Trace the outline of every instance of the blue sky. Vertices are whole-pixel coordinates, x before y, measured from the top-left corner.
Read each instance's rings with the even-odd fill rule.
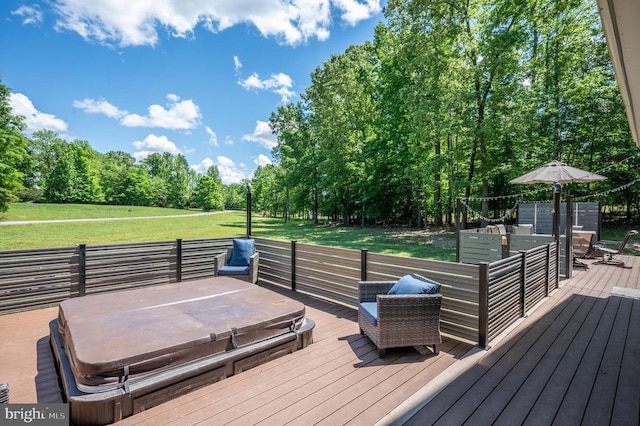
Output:
[[[86,140],[99,152],[119,150],[131,153],[140,159],[152,152],[183,153],[196,171],[205,172],[210,165],[217,165],[224,183],[236,182],[249,177],[258,166],[272,161],[271,150],[276,142],[267,123],[272,112],[288,102],[295,102],[310,84],[310,73],[336,53],[342,53],[348,46],[372,40],[375,25],[383,19],[382,10],[386,0],[66,0],[24,1],[4,0],[0,6],[0,79],[11,90],[10,101],[14,114],[24,115],[28,134],[41,129],[53,130],[66,140]]]

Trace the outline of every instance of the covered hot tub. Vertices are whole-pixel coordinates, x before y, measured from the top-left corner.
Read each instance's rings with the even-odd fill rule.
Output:
[[[79,424],[104,424],[116,421],[185,393],[307,346],[312,340],[313,321],[306,318],[303,304],[280,294],[234,278],[218,277],[68,299],[60,304],[58,319],[50,322],[51,340],[73,422]]]

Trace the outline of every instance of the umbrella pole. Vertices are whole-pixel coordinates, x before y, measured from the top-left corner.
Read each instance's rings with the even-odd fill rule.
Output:
[[[554,241],[559,242],[560,217],[560,202],[562,186],[559,182],[554,182],[553,185],[554,190],[553,191],[553,231]]]

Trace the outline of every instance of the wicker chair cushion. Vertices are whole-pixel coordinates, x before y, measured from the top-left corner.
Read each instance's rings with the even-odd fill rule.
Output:
[[[377,302],[361,302],[360,305],[361,311],[373,326],[377,326]]]
[[[250,256],[254,254],[255,248],[255,240],[251,239],[233,239],[233,250],[231,258],[227,265],[236,266],[245,266],[249,265],[250,260]]]
[[[219,275],[245,275],[249,274],[249,267],[248,265],[244,266],[238,266],[226,265],[222,267],[221,267],[218,272]]]
[[[388,292],[389,295],[400,294],[434,294],[438,293],[440,289],[440,285],[436,282],[430,280],[417,274],[409,274],[400,278]]]

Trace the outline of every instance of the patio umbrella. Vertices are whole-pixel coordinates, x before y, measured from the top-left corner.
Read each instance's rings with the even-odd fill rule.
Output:
[[[554,160],[535,170],[510,181],[511,184],[517,184],[552,183],[554,187],[553,198],[553,219],[552,232],[557,242],[559,235],[559,224],[560,220],[559,216],[560,198],[561,189],[563,184],[574,182],[586,183],[596,181],[605,180],[606,177],[590,172],[575,168],[556,160]]]
[[[606,177],[590,172],[575,168],[556,160],[547,164],[524,175],[510,181],[511,184],[516,184],[552,183],[556,182],[563,184],[573,182],[585,183],[589,182],[605,180]]]

